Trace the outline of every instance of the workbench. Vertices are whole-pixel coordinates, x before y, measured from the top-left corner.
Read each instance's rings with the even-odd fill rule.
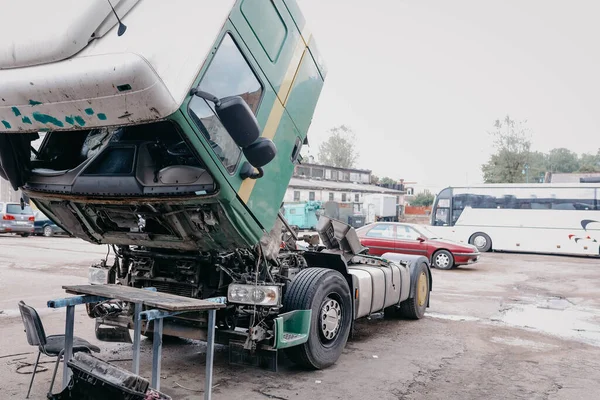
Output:
[[[163,319],[187,312],[204,311],[208,312],[208,325],[206,358],[205,399],[211,399],[212,385],[216,310],[225,306],[222,302],[196,299],[158,292],[154,290],[141,289],[120,285],[109,284],[111,285],[90,285],[62,286],[65,291],[76,296],[69,297],[62,299],[48,301],[48,307],[53,308],[66,307],[65,338],[63,381],[63,388],[68,385],[70,374],[66,361],[71,359],[73,352],[74,320],[74,309],[76,305],[111,300],[119,300],[134,304],[134,316],[133,359],[132,372],[139,376],[140,356],[141,326],[142,319],[154,322],[153,361],[151,387],[160,391],[160,379],[163,325]]]

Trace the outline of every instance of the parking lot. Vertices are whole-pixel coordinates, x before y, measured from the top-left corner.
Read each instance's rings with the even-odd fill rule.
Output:
[[[378,314],[360,322],[340,361],[334,366],[324,371],[305,371],[295,368],[282,356],[278,373],[227,364],[227,347],[217,346],[214,399],[442,399],[451,398],[474,399],[562,399],[593,398],[600,388],[600,259],[496,253],[483,255],[478,264],[449,271],[433,270],[433,291],[427,317],[420,321],[387,320]],[[49,310],[45,305],[47,300],[65,296],[61,285],[87,283],[87,266],[105,257],[107,247],[88,244],[78,239],[58,238],[0,236],[0,392],[4,398],[24,398],[29,383],[31,367],[19,368],[22,364],[35,362],[35,349],[27,344],[17,305],[21,299],[39,310],[48,335],[64,331],[64,310]],[[195,399],[201,396],[205,358],[203,343],[184,340],[167,340],[163,349],[162,390],[176,399]],[[94,337],[94,322],[86,316],[84,307],[77,307],[75,333],[102,347],[101,358],[130,369],[131,345],[97,342]],[[52,364],[42,364],[49,369],[36,377],[31,398],[43,399],[50,383]],[[151,341],[142,340],[142,374],[149,378],[151,362]]]

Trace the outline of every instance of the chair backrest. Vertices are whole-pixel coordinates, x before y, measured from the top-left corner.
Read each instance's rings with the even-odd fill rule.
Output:
[[[46,345],[46,335],[43,326],[42,322],[38,314],[34,308],[27,305],[21,300],[18,305],[22,318],[25,328],[28,343],[33,346],[42,346]]]

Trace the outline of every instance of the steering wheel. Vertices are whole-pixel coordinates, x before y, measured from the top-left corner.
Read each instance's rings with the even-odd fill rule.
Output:
[[[183,140],[170,146],[166,150],[169,155],[178,157],[182,157],[191,155],[191,153],[186,143]]]

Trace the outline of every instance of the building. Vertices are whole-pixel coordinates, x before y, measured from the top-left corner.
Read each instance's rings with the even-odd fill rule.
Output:
[[[9,182],[1,178],[0,179],[0,202],[12,202],[19,203],[21,196],[20,191],[15,191]]]
[[[566,183],[596,183],[600,182],[600,173],[553,173],[547,172],[544,181],[547,183],[559,183],[557,184]]]
[[[397,204],[402,208],[404,204],[404,195],[403,186],[399,184],[392,187],[386,187],[371,184],[371,170],[341,168],[310,163],[305,163],[296,166],[294,173],[285,195],[284,202],[288,203],[297,202],[315,201],[326,202],[331,201],[344,204],[353,204],[354,213],[361,214],[364,195],[372,193],[383,193],[397,196]]]

